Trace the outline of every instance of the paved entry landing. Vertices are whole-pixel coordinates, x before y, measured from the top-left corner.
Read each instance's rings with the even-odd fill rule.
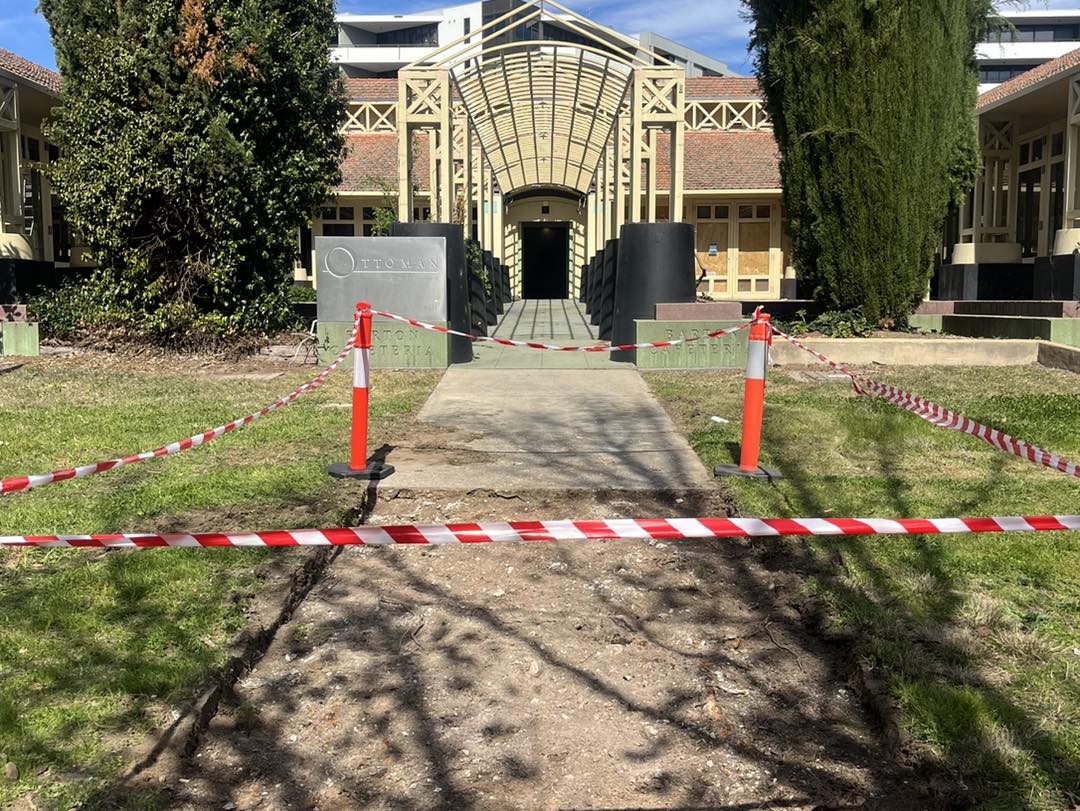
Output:
[[[584,305],[573,300],[551,299],[524,299],[509,304],[491,334],[498,337],[536,341],[561,345],[586,345],[600,343],[597,327],[591,325]],[[522,369],[550,368],[573,369],[602,368],[626,368],[629,364],[612,362],[606,353],[560,353],[505,347],[479,342],[474,347],[475,360],[469,365],[474,368]]]
[[[395,448],[387,459],[398,469],[385,486],[432,490],[469,490],[479,488],[506,491],[537,489],[582,490],[612,489],[635,490],[696,489],[710,487],[711,477],[633,367],[610,370],[568,369],[477,369],[456,365],[448,370],[419,414],[421,422],[437,430],[420,432],[439,441]]]

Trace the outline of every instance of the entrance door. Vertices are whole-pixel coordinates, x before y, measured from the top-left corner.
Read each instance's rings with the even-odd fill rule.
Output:
[[[1017,213],[1017,239],[1021,246],[1022,256],[1027,257],[1035,256],[1038,251],[1038,242],[1040,227],[1039,219],[1042,172],[1040,167],[1019,173],[1019,183]]]
[[[522,249],[521,256],[523,268],[522,291],[524,299],[567,299],[569,294],[569,223],[546,223],[522,223]]]

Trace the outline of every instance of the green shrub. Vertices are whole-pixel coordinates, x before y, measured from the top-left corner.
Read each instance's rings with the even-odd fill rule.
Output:
[[[140,0],[42,0],[63,80],[60,104],[53,111],[47,135],[60,149],[60,159],[50,167],[50,178],[71,224],[92,251],[100,268],[84,293],[64,292],[63,296],[93,295],[87,312],[62,315],[60,309],[39,301],[59,332],[98,327],[119,328],[124,336],[171,345],[225,342],[274,333],[291,322],[288,294],[296,251],[296,233],[339,180],[344,142],[338,128],[345,115],[340,76],[325,47],[335,30],[333,0]]]
[[[806,322],[806,310],[799,310],[796,314],[797,318],[793,321],[776,321],[776,327],[787,334],[797,337],[811,333],[818,333],[831,338],[869,337],[877,327],[866,315],[862,308],[858,307],[850,310],[838,311],[826,311],[810,322]]]

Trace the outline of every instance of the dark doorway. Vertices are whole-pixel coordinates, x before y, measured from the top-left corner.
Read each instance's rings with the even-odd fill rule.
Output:
[[[569,223],[522,223],[523,299],[566,299],[569,295]]]
[[[1034,168],[1019,174],[1017,216],[1017,238],[1021,246],[1023,258],[1037,255],[1040,222],[1039,217],[1042,176],[1042,168]]]

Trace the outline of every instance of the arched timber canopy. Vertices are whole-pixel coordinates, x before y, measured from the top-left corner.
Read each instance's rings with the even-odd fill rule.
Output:
[[[538,186],[559,187],[585,194],[589,189],[633,81],[635,68],[672,64],[623,35],[592,22],[552,0],[531,0],[514,5],[511,10],[482,27],[443,47],[408,68],[444,70],[449,74],[489,165],[503,194]]]
[[[481,146],[503,192],[540,185],[565,187],[583,193],[587,192],[632,80],[632,67],[609,54],[583,46],[552,42],[532,42],[507,45],[486,51],[483,61],[470,59],[450,71]]]

